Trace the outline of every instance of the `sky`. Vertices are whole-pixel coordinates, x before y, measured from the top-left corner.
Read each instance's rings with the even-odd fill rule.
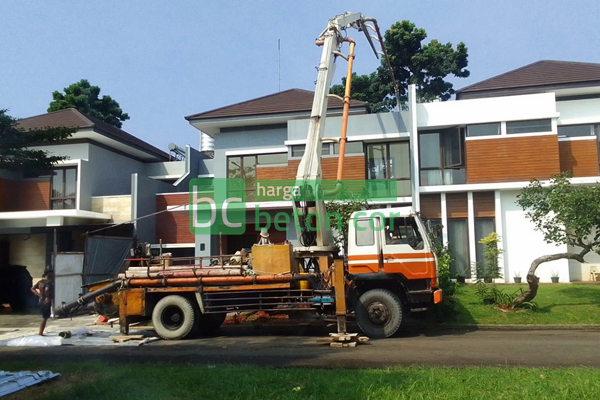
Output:
[[[377,20],[383,31],[395,22],[407,19],[426,30],[428,38],[456,44],[462,41],[468,46],[470,78],[451,80],[457,89],[510,70],[543,59],[600,63],[600,31],[598,27],[599,1],[518,0],[486,1],[481,0],[425,1],[374,0],[370,1],[273,1],[269,0],[173,1],[144,0],[56,1],[0,0],[0,109],[8,109],[11,116],[22,118],[45,113],[54,92],[85,78],[102,89],[101,95],[112,96],[131,117],[123,125],[124,130],[164,150],[172,142],[199,148],[199,132],[185,120],[185,116],[206,111],[293,88],[313,90],[321,51],[313,42],[332,17],[347,11],[360,12]],[[355,72],[362,74],[373,72],[379,64],[361,32],[350,32],[357,43]],[[339,83],[346,70],[346,63],[340,60],[333,83]]]

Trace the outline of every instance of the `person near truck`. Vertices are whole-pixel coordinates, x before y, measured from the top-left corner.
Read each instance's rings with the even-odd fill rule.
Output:
[[[43,336],[47,321],[50,317],[51,313],[51,305],[54,294],[54,274],[52,270],[46,270],[41,280],[34,285],[31,290],[39,299],[38,303],[41,310],[42,317],[42,321],[39,328],[39,335]]]

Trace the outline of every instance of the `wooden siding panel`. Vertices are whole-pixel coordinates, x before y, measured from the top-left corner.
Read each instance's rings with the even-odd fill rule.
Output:
[[[468,214],[467,193],[446,193],[446,200],[447,218],[467,218]]]
[[[288,166],[278,166],[276,167],[258,167],[256,171],[256,178],[259,180],[282,180],[288,178]]]
[[[571,171],[574,177],[578,177],[599,176],[599,170],[598,149],[596,140],[578,140],[574,141],[563,141],[559,142],[560,165],[560,171]]]
[[[5,179],[0,179],[0,212],[8,212],[17,210],[18,202],[18,197],[19,193],[18,186],[19,182],[11,180]]]
[[[557,135],[545,135],[541,136],[512,137],[477,140],[467,140],[466,145],[467,184],[520,181],[528,181],[533,178],[542,179],[548,179],[554,174],[558,173],[560,169]]]
[[[15,211],[29,211],[50,210],[50,180],[28,180],[18,182],[18,186],[19,198],[17,208]]]
[[[156,220],[156,240],[162,239],[162,244],[191,243],[195,243],[195,236],[189,231],[189,215],[187,211],[177,211],[173,212],[165,212],[157,215]],[[178,194],[156,195],[156,206],[157,211],[163,211],[169,206],[174,206],[189,203],[189,193]]]
[[[474,192],[473,195],[474,217],[495,217],[495,196],[494,192]]]
[[[420,202],[421,214],[424,218],[433,219],[441,219],[441,199],[440,194],[425,194],[420,196]]]
[[[344,160],[343,177],[344,180],[362,180],[366,179],[366,171],[365,158],[362,156],[346,156]],[[327,180],[336,180],[337,176],[338,158],[323,158],[321,161],[322,179]],[[301,160],[288,160],[288,179],[295,179],[297,174],[298,166]]]

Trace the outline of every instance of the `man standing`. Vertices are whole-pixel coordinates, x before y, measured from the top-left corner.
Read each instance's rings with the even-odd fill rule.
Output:
[[[35,284],[31,290],[35,295],[39,297],[39,305],[41,309],[42,317],[43,318],[39,329],[39,335],[42,336],[46,326],[47,321],[51,314],[51,303],[54,296],[54,274],[52,270],[46,270],[46,271],[41,280]]]

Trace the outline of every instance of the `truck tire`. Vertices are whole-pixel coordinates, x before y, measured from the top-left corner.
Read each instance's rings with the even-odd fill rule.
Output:
[[[191,302],[182,296],[175,295],[171,295],[165,297],[158,301],[152,312],[152,320],[156,333],[165,340],[175,340],[182,339],[188,336],[194,327],[195,321],[195,312]]]
[[[365,335],[374,338],[386,338],[395,334],[401,325],[403,313],[400,299],[391,291],[384,289],[373,289],[367,291],[360,296],[355,310],[356,322],[358,326]]]

